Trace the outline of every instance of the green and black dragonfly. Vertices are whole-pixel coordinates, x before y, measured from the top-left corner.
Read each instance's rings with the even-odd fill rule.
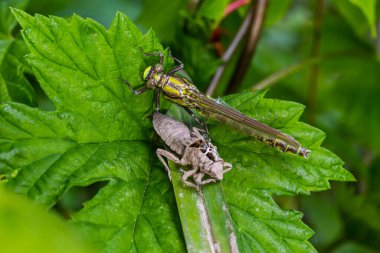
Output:
[[[142,88],[136,90],[131,86],[129,82],[124,80],[134,94],[138,95],[148,90],[153,89],[157,89],[156,104],[156,110],[158,111],[160,107],[160,95],[161,93],[169,100],[181,106],[193,116],[190,108],[194,108],[206,116],[231,126],[259,140],[279,149],[280,151],[293,153],[307,158],[310,151],[304,147],[297,141],[293,137],[260,122],[242,113],[237,110],[223,104],[212,98],[205,95],[198,90],[196,86],[187,79],[175,74],[179,71],[183,69],[184,65],[181,61],[174,57],[172,57],[179,65],[165,73],[164,71],[163,62],[164,57],[162,52],[156,52],[152,53],[143,53],[146,55],[159,55],[160,59],[158,63],[153,66],[147,67],[143,73],[143,78],[145,81]]]

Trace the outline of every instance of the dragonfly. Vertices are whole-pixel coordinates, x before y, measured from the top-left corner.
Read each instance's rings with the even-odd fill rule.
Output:
[[[159,55],[159,63],[147,67],[144,71],[142,76],[144,81],[141,88],[135,89],[127,80],[123,80],[129,87],[133,94],[138,95],[143,93],[148,90],[156,89],[156,111],[160,110],[160,97],[162,93],[165,98],[181,106],[193,117],[199,122],[191,110],[194,109],[198,111],[206,117],[210,118],[230,126],[258,140],[278,149],[283,152],[288,152],[308,158],[308,156],[311,151],[305,148],[296,140],[291,136],[280,131],[256,120],[225,104],[202,93],[198,89],[190,80],[175,73],[184,69],[184,64],[178,59],[170,55],[170,56],[178,65],[169,71],[165,72],[163,65],[164,56],[162,52],[158,52],[144,53],[145,56],[154,55]]]

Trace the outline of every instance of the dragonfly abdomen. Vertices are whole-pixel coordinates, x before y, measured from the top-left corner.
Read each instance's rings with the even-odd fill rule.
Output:
[[[306,149],[299,145],[298,147],[291,145],[288,143],[282,140],[277,138],[273,138],[267,137],[267,138],[260,136],[256,136],[256,139],[260,141],[264,142],[269,145],[278,149],[283,152],[289,152],[295,154],[297,154],[306,158],[310,152],[310,151]]]
[[[239,122],[238,122],[226,115],[224,116],[221,115],[208,110],[204,110],[200,109],[201,112],[207,116],[214,119],[218,121],[226,124],[248,135],[253,137],[259,141],[263,142],[273,147],[274,147],[283,152],[287,152],[295,154],[302,156],[306,158],[311,151],[303,147],[296,141],[292,137],[278,131],[276,138],[274,133],[273,136],[271,136]],[[289,138],[291,141],[287,142],[285,137]]]

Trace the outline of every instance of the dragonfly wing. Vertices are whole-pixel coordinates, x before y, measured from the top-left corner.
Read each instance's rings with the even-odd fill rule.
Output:
[[[281,140],[297,149],[301,148],[301,144],[292,137],[256,120],[245,115],[237,110],[226,105],[220,103],[215,100],[204,95],[200,93],[196,94],[191,94],[190,100],[197,104],[197,109],[214,119],[224,122],[233,126],[249,134],[249,135],[253,135],[258,139],[262,141],[271,141],[276,142],[276,140]],[[273,143],[273,146],[276,146],[276,143]]]

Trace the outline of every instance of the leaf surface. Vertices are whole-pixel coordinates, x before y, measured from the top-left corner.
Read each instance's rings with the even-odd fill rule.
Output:
[[[29,82],[24,76],[24,72],[29,71],[29,68],[24,60],[24,56],[28,53],[26,47],[23,41],[13,38],[11,33],[16,25],[16,21],[10,10],[10,6],[16,6],[23,7],[27,1],[23,0],[9,0],[0,2],[0,103],[13,101],[27,104],[31,106],[36,106],[37,104],[35,91]]]
[[[44,205],[52,206],[63,193],[74,186],[86,186],[98,181],[108,181],[107,185],[73,217],[73,221],[85,235],[97,244],[106,252],[122,252],[128,250],[160,249],[164,252],[180,252],[185,249],[178,225],[174,200],[165,172],[153,165],[152,150],[147,140],[151,134],[149,121],[147,117],[151,107],[149,96],[133,97],[127,87],[121,82],[121,78],[127,79],[134,85],[141,82],[140,74],[145,66],[144,58],[138,47],[141,46],[148,50],[161,48],[152,33],[148,32],[145,36],[122,14],[117,14],[109,31],[90,19],[85,20],[75,15],[68,21],[57,17],[31,16],[19,10],[13,10],[23,29],[23,36],[31,52],[28,59],[43,89],[50,98],[57,110],[49,112],[15,103],[4,104],[0,109],[1,116],[0,133],[1,145],[0,172],[8,180],[7,186],[17,192],[26,195]]]
[[[7,103],[0,107],[0,174],[7,179],[7,186],[47,206],[53,206],[63,193],[75,186],[85,186],[100,181],[108,182],[86,206],[73,216],[72,222],[105,252],[124,252],[128,251],[185,252],[185,247],[173,194],[165,172],[161,166],[157,166],[151,141],[153,132],[148,116],[152,108],[151,94],[145,94],[135,97],[120,79],[127,79],[134,87],[141,83],[141,74],[154,58],[144,57],[139,48],[145,51],[163,50],[152,32],[143,35],[125,15],[118,12],[108,31],[92,19],[84,19],[75,15],[67,20],[58,17],[32,16],[18,10],[12,10],[23,29],[23,37],[30,51],[28,60],[41,86],[57,110],[50,112],[15,103]],[[295,103],[264,98],[264,93],[253,93],[249,92],[226,97],[226,102],[256,119],[290,134],[313,151],[309,159],[283,153],[219,124],[210,125],[210,129],[213,140],[225,161],[233,163],[234,169],[226,175],[223,185],[228,205],[237,235],[238,244],[241,252],[314,252],[307,240],[313,233],[301,220],[302,214],[292,210],[283,210],[272,200],[272,195],[308,194],[329,188],[329,180],[353,180],[351,174],[342,168],[342,161],[331,152],[320,147],[325,136],[321,131],[298,121],[304,106]]]
[[[2,252],[25,252],[25,248],[30,252],[39,252],[43,253],[54,252],[79,252],[83,253],[92,252],[99,252],[96,248],[91,246],[73,227],[69,225],[55,215],[32,203],[23,198],[5,190],[4,187],[0,187],[0,240]]]
[[[341,14],[347,21],[352,27],[359,37],[367,39],[369,31],[373,38],[376,37],[376,0],[368,0],[364,1],[354,0],[334,0],[333,2]]]
[[[377,0],[368,0],[364,1],[356,0],[350,0],[350,2],[356,6],[361,10],[367,21],[370,28],[371,34],[374,37],[376,37],[376,6]]]
[[[246,114],[293,136],[312,151],[308,159],[291,154],[281,152],[267,145],[254,140],[219,124],[210,127],[213,139],[217,144],[219,152],[224,159],[234,165],[234,169],[225,175],[223,182],[226,197],[232,219],[235,223],[239,247],[242,252],[314,252],[313,247],[306,241],[314,232],[301,221],[302,213],[292,210],[283,210],[272,200],[272,195],[284,195],[309,194],[313,191],[320,191],[330,188],[328,180],[353,180],[352,175],[342,167],[343,163],[336,155],[320,146],[325,136],[323,132],[317,129],[297,121],[304,107],[298,103],[263,98],[265,92],[247,92],[243,94],[229,96],[225,98],[226,102]]]

